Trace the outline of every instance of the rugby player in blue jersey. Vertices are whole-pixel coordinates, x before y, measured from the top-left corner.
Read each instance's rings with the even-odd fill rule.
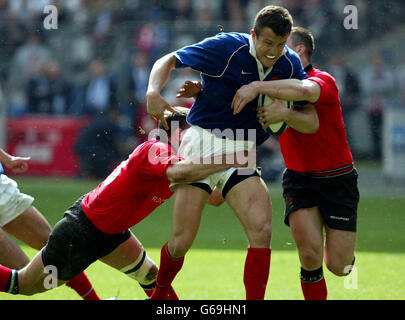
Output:
[[[201,91],[191,109],[187,120],[192,126],[185,135],[178,151],[184,158],[205,158],[223,153],[231,153],[244,149],[251,150],[265,141],[271,135],[263,129],[256,117],[257,107],[263,105],[263,97],[258,97],[247,105],[239,114],[235,114],[231,108],[233,98],[239,88],[253,81],[296,78],[301,80],[307,77],[298,56],[285,45],[292,28],[293,20],[286,8],[275,6],[267,6],[257,14],[251,34],[235,33],[222,33],[176,51],[165,56],[155,62],[151,72],[147,94],[147,109],[150,116],[166,125],[163,115],[166,109],[171,110],[170,105],[161,97],[161,92],[175,68],[189,67],[201,73],[202,86]],[[271,223],[272,211],[269,193],[257,170],[243,173],[234,168],[216,174],[196,183],[173,185],[174,197],[172,238],[162,247],[160,267],[157,279],[157,285],[150,299],[165,299],[171,283],[182,266],[185,254],[191,246],[196,236],[201,218],[202,211],[209,195],[216,186],[241,222],[249,241],[244,272],[244,283],[246,291],[246,299],[264,299],[269,274],[271,250]],[[302,132],[313,133],[317,131],[318,120],[313,106],[307,105],[300,111],[292,111],[287,123],[291,127]]]

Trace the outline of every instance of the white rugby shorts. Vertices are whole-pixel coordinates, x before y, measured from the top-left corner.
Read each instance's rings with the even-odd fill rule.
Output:
[[[16,218],[29,208],[34,200],[34,198],[28,195],[21,193],[16,182],[5,175],[1,173],[0,178],[0,227],[2,227],[10,222]]]
[[[182,157],[185,161],[190,160],[201,159],[220,156],[228,154],[233,154],[242,151],[252,151],[254,146],[254,141],[234,140],[218,137],[212,133],[198,126],[193,125],[185,132],[177,154]],[[200,183],[208,185],[213,190],[216,186],[221,193],[227,181],[237,168],[231,168],[226,170],[215,173],[202,180],[192,182],[195,183]],[[173,189],[173,187],[180,183],[171,183],[170,188]],[[254,172],[255,168],[250,170]]]

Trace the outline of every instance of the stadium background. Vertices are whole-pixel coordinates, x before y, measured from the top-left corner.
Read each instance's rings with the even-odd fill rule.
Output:
[[[30,170],[26,175],[12,177],[19,182],[21,190],[36,197],[36,204],[53,225],[76,197],[89,190],[138,144],[148,138],[148,133],[155,125],[145,113],[145,93],[151,64],[161,55],[221,31],[249,32],[256,11],[268,4],[283,5],[291,11],[295,24],[309,28],[315,35],[316,49],[313,61],[315,65],[330,72],[337,80],[341,93],[342,107],[352,150],[360,176],[359,184],[362,197],[359,213],[359,233],[358,250],[368,254],[363,261],[374,261],[376,255],[388,254],[379,259],[400,268],[405,266],[404,236],[405,222],[405,39],[405,6],[401,0],[378,1],[366,0],[285,0],[273,1],[251,0],[153,0],[146,2],[138,0],[76,0],[62,1],[40,0],[0,0],[0,145],[12,154],[32,156]],[[203,250],[243,250],[247,241],[227,205],[218,209],[208,208],[195,247]],[[274,231],[273,248],[288,251],[293,254],[295,249],[287,228],[281,224],[282,204],[280,181],[283,164],[276,139],[272,139],[260,149],[259,160],[272,194],[274,209]],[[137,230],[146,247],[159,248],[170,233],[170,201]],[[164,93],[170,104],[190,106],[191,100],[175,100],[175,92],[186,79],[198,80],[198,73],[176,70]],[[48,3],[58,7],[58,29],[45,30],[43,9]],[[355,5],[358,11],[358,29],[345,29],[343,21],[348,16],[344,12],[345,5]],[[404,299],[404,290],[394,294],[366,296],[372,299]],[[87,169],[81,165],[79,153],[90,156]],[[295,279],[297,261],[293,259],[294,267],[290,278]],[[394,275],[391,283],[399,287]],[[335,298],[347,298],[337,292]],[[83,132],[81,143],[75,143]]]

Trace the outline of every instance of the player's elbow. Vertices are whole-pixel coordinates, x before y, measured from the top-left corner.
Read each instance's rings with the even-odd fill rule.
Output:
[[[309,123],[308,128],[308,134],[316,134],[319,129],[319,120],[317,116],[314,116]]]
[[[319,125],[319,120],[317,112],[313,104],[307,104],[305,107],[304,111],[306,120],[305,123],[306,123],[303,134],[304,133],[309,134],[316,134],[319,129],[320,123]]]
[[[319,97],[320,93],[320,89],[318,84],[312,81],[304,80],[303,80],[300,87],[300,94],[303,101],[307,101],[311,103],[313,103],[317,101]]]

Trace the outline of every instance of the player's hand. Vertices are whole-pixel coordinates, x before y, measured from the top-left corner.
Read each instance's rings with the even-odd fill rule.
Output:
[[[176,98],[196,98],[199,93],[201,90],[201,82],[197,81],[191,81],[187,80],[177,92]]]
[[[168,110],[172,112],[176,111],[164,100],[160,94],[161,93],[148,93],[147,96],[147,111],[150,117],[154,120],[160,121],[163,125],[163,126],[167,131],[169,128],[167,122],[164,116],[164,110]]]
[[[233,110],[233,114],[235,115],[241,112],[246,105],[257,97],[259,93],[253,81],[252,83],[242,86],[236,93],[234,97],[232,102],[231,107]]]
[[[12,156],[8,161],[3,164],[8,168],[11,169],[13,173],[22,173],[28,170],[28,163],[31,158],[29,157],[20,157]]]
[[[262,126],[264,130],[266,128],[271,124],[277,123],[279,122],[286,121],[286,114],[289,110],[289,109],[285,107],[283,103],[278,99],[274,99],[272,103],[268,105],[262,107],[258,107],[257,110],[257,117],[259,121],[259,122]]]

